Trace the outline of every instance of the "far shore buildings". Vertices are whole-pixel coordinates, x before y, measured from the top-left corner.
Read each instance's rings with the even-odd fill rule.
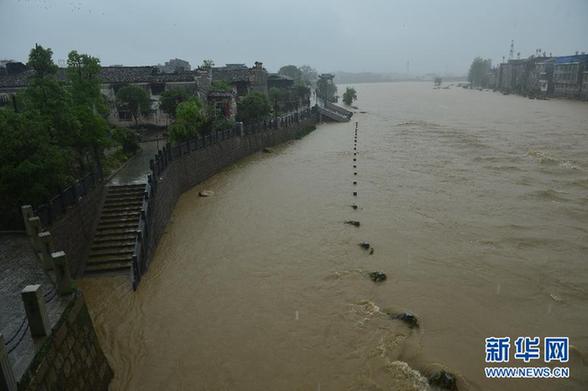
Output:
[[[135,85],[144,89],[152,103],[150,114],[142,116],[139,120],[140,125],[167,126],[171,121],[170,117],[160,109],[159,104],[162,92],[180,88],[212,105],[216,115],[222,115],[227,119],[234,119],[238,100],[249,93],[256,91],[267,95],[270,87],[290,88],[294,82],[285,76],[268,73],[261,62],[256,62],[253,67],[248,67],[244,64],[228,64],[223,67],[201,68],[191,70],[188,62],[178,59],[173,59],[160,66],[103,66],[99,76],[102,83],[101,91],[109,103],[111,109],[108,119],[115,126],[130,126],[134,124],[131,113],[116,104],[116,92],[125,85]],[[0,64],[0,106],[10,104],[15,94],[27,86],[28,80],[33,71],[27,69],[25,65],[18,62],[6,61]],[[223,81],[233,89],[220,91],[214,89],[214,81]],[[66,81],[65,68],[60,68],[57,75],[59,80]]]
[[[588,100],[588,54],[575,54],[577,55],[555,57],[539,56],[532,56],[526,59],[512,59],[491,70],[491,76],[495,83],[487,87],[507,93],[515,93],[532,97],[541,97],[554,96]]]

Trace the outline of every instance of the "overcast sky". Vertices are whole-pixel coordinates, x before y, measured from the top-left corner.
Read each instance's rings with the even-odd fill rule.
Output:
[[[0,59],[26,60],[30,49],[36,42],[53,49],[55,60],[66,58],[68,51],[73,49],[99,57],[103,64],[146,65],[157,64],[176,57],[188,60],[194,66],[211,57],[217,65],[228,63],[252,63],[259,59],[271,71],[285,64],[309,64],[322,71],[344,71],[405,72],[409,65],[411,73],[440,72],[465,73],[474,56],[490,57],[495,63],[508,54],[511,39],[515,40],[515,51],[526,57],[539,48],[557,55],[572,54],[576,51],[588,51],[588,0],[260,0],[238,1],[234,0],[0,0]]]

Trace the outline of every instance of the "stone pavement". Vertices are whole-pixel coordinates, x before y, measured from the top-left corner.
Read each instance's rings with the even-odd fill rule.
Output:
[[[44,272],[40,266],[32,248],[28,237],[24,234],[0,234],[0,331],[3,335],[15,373],[18,380],[34,356],[35,347],[40,343],[31,338],[27,323],[23,323],[25,313],[20,293],[26,285],[40,284],[46,304],[50,326],[55,325],[71,297],[61,297],[57,295],[54,289],[51,275]]]
[[[166,142],[165,140],[161,140],[155,141],[144,142],[140,144],[141,150],[127,162],[127,164],[110,180],[109,185],[122,185],[147,183],[147,176],[150,172],[149,161],[154,157],[158,150],[158,147],[162,149]]]

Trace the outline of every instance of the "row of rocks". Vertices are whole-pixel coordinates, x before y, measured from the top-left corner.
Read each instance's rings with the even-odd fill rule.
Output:
[[[457,380],[456,376],[444,370],[440,370],[435,372],[429,376],[428,380],[430,385],[438,389],[443,390],[457,391]],[[391,319],[399,320],[405,324],[411,329],[419,328],[419,322],[417,316],[410,312],[405,312],[401,313],[388,313]],[[355,123],[353,154],[353,160],[354,176],[353,185],[357,186],[359,182],[355,179],[358,175],[357,168],[357,153],[358,131],[358,122]],[[368,277],[375,283],[381,283],[387,280],[387,275],[381,271],[373,271],[368,273]],[[370,255],[374,254],[374,249],[371,243],[364,241],[358,245]],[[362,224],[357,220],[347,220],[343,223],[359,228]],[[356,202],[350,206],[355,210],[360,209]],[[352,194],[356,198],[358,195],[358,191],[354,190]]]

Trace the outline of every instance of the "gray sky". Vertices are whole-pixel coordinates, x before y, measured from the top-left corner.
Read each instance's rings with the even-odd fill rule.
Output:
[[[465,73],[474,56],[489,57],[495,62],[508,55],[511,38],[515,40],[515,52],[520,51],[522,56],[532,55],[537,47],[557,55],[572,54],[576,51],[588,51],[588,0],[289,0],[205,1],[169,0],[0,0],[0,58],[26,60],[29,51],[36,42],[53,49],[56,60],[66,58],[68,51],[73,49],[99,57],[103,64],[152,65],[177,57],[188,60],[194,67],[205,58],[213,58],[216,64],[262,62],[272,71],[285,64],[309,64],[322,71],[344,71],[405,72],[409,61],[411,73],[444,72]]]

